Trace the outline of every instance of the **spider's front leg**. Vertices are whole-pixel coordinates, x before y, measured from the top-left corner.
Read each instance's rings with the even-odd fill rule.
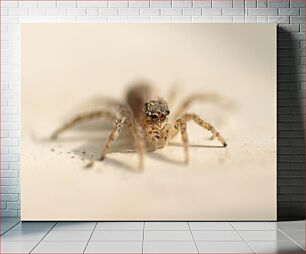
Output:
[[[227,145],[226,141],[224,139],[214,127],[209,123],[200,118],[198,115],[194,114],[184,113],[181,118],[186,122],[192,120],[197,124],[211,132],[213,137],[216,137],[225,148]]]
[[[180,130],[181,134],[181,137],[184,149],[185,157],[185,163],[188,163],[189,161],[189,147],[188,138],[186,121],[182,119],[177,119],[173,125],[171,126],[169,134],[169,137],[172,138],[177,135]]]
[[[130,117],[129,118],[130,113],[128,109],[126,107],[122,107],[117,114],[114,120],[113,121],[113,128],[110,135],[109,136],[107,141],[104,146],[100,160],[104,160],[107,152],[109,151],[110,146],[112,142],[118,138],[123,127],[124,127],[129,123]]]
[[[60,127],[55,131],[53,133],[51,136],[51,139],[55,139],[63,132],[73,127],[79,123],[83,122],[88,121],[99,118],[106,118],[112,120],[113,120],[115,116],[110,112],[106,111],[102,111],[100,110],[98,111],[94,111],[81,114],[75,117],[71,120],[62,126]]]
[[[227,144],[225,140],[213,126],[202,119],[197,115],[195,114],[190,114],[184,113],[181,118],[177,119],[173,125],[170,129],[169,138],[170,139],[174,138],[179,132],[180,131],[181,132],[182,142],[184,147],[185,155],[185,162],[188,163],[189,159],[188,148],[189,148],[186,122],[192,120],[199,125],[204,128],[212,132],[213,136],[217,138],[222,144],[226,148]]]
[[[134,118],[132,125],[129,126],[133,138],[134,144],[135,149],[139,156],[139,169],[143,169],[144,165],[144,140],[143,136],[141,132],[141,128]]]

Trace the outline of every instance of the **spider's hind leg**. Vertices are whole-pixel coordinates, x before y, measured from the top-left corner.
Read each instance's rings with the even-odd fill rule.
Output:
[[[214,93],[208,93],[200,94],[202,93],[198,94],[193,94],[187,97],[180,103],[173,116],[174,118],[175,119],[176,119],[182,116],[182,115],[193,103],[198,102],[212,102],[220,104],[224,99],[221,100],[221,98],[218,94]]]

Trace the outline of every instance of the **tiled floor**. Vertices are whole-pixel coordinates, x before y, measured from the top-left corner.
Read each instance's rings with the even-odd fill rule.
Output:
[[[279,222],[56,222],[27,222],[21,223],[17,218],[1,218],[1,253],[304,253],[305,245],[305,221]]]

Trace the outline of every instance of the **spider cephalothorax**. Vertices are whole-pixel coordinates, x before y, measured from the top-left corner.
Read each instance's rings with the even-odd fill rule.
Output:
[[[170,112],[166,101],[160,98],[153,100],[151,100],[145,103],[144,108],[144,112],[146,116],[147,120],[155,122],[162,122],[166,120],[168,115],[170,114]]]

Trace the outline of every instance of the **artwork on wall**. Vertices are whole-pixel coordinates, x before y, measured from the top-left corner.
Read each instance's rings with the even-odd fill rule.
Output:
[[[21,166],[21,220],[249,220],[276,220],[276,24],[21,24],[22,145]]]

